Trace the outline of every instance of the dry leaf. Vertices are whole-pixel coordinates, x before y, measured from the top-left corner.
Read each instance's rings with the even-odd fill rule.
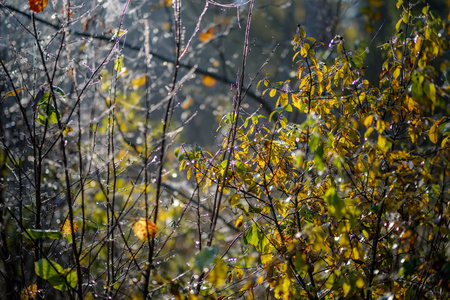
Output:
[[[26,88],[20,88],[18,89],[17,89],[13,91],[6,93],[4,97],[5,98],[16,95],[18,95],[16,94],[24,90]]]
[[[48,0],[29,0],[29,2],[30,10],[36,13],[39,13],[43,11],[46,7],[48,3]]]
[[[35,284],[33,284],[21,290],[20,295],[20,299],[22,300],[26,300],[35,298],[37,295],[37,285]]]
[[[73,234],[72,233],[72,230],[70,224],[70,220],[65,220],[65,222],[60,225],[59,228],[59,229],[64,236]],[[73,225],[73,227],[75,233],[78,229],[78,226],[76,222],[74,220]]]
[[[213,77],[206,75],[205,74],[202,78],[202,82],[205,86],[210,87],[214,86],[216,83],[216,79],[213,78]]]
[[[203,32],[199,34],[199,40],[202,42],[206,42],[213,38],[214,36],[214,31],[215,31],[214,27],[211,27],[207,32]]]
[[[148,239],[148,236],[153,237],[156,235],[157,229],[156,225],[151,221],[145,218],[140,217],[133,225],[133,231],[136,236],[141,240],[144,241]]]

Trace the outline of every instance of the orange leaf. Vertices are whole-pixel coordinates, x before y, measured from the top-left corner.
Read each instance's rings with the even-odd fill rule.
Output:
[[[156,235],[157,229],[156,225],[151,221],[145,218],[140,217],[133,225],[133,231],[136,236],[141,240],[144,241],[148,239],[148,236],[153,237]]]
[[[207,32],[203,32],[199,34],[199,40],[202,42],[206,42],[213,38],[214,36],[214,27],[211,27]]]
[[[216,79],[213,78],[213,77],[206,75],[205,74],[202,78],[202,82],[205,86],[210,87],[214,86],[216,83]]]
[[[36,13],[39,13],[43,11],[46,7],[48,3],[48,0],[29,0],[29,2],[30,10]]]
[[[4,98],[8,98],[7,97],[18,95],[16,94],[24,90],[26,88],[20,88],[18,89],[17,89],[13,91],[9,92],[4,95]]]
[[[72,230],[70,224],[70,220],[67,220],[59,226],[59,229],[64,236],[73,234],[72,233]],[[76,222],[73,222],[73,230],[75,233],[78,229],[78,226]]]

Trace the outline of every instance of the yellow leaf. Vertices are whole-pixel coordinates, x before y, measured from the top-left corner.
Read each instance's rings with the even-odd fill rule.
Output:
[[[432,143],[433,142],[435,145],[438,141],[438,130],[437,123],[435,123],[429,130],[427,133]]]
[[[351,288],[351,286],[345,282],[343,285],[344,296],[345,294],[346,296],[349,292]]]
[[[4,97],[5,98],[16,95],[18,95],[16,94],[24,90],[26,88],[20,88],[18,89],[17,89],[13,91],[6,93]]]
[[[374,6],[376,7],[380,7],[383,3],[383,0],[369,0],[369,3]]]
[[[372,124],[373,120],[373,115],[369,115],[369,116],[365,118],[364,123],[365,127],[367,128]]]
[[[362,288],[363,288],[365,284],[363,279],[361,277],[359,278],[358,278],[356,282],[356,286],[361,289]]]
[[[213,38],[214,36],[214,31],[215,31],[214,27],[211,27],[207,32],[203,32],[199,34],[199,40],[202,42],[206,42]]]
[[[168,7],[172,5],[172,0],[164,0],[165,7],[166,6]]]
[[[243,215],[239,216],[237,220],[235,222],[235,227],[238,228],[242,227],[243,225],[243,216],[241,216]]]
[[[399,77],[401,69],[398,67],[397,67],[394,72],[393,75],[394,79],[397,79]]]
[[[242,269],[240,268],[235,268],[234,272],[236,276],[240,279],[242,278],[244,274]]]
[[[36,13],[39,13],[43,11],[46,7],[48,3],[48,0],[29,0],[29,2],[30,10]]]
[[[181,108],[186,109],[190,107],[194,102],[193,98],[192,97],[188,97],[180,104]]]
[[[211,87],[215,85],[216,83],[216,79],[210,76],[206,75],[204,75],[201,80],[204,85],[208,87]]]
[[[146,82],[146,77],[144,74],[144,76],[134,79],[131,82],[131,84],[136,87],[139,87],[145,84]]]
[[[72,128],[68,126],[66,126],[63,132],[64,135],[66,135],[74,130],[72,129],[74,128]]]
[[[302,47],[300,51],[302,56],[305,57],[307,56],[307,49],[306,51],[305,47]]]
[[[147,240],[149,236],[152,237],[156,236],[157,229],[156,225],[151,221],[145,218],[140,217],[133,225],[133,231],[134,233],[140,240],[145,241]]]
[[[383,120],[377,120],[376,127],[377,131],[381,134],[384,132],[385,128],[385,124]]]
[[[387,151],[389,147],[387,141],[387,139],[383,136],[380,134],[378,137],[378,145],[380,149],[384,152],[388,152]]]
[[[416,144],[417,142],[418,136],[414,129],[415,128],[409,127],[408,129],[408,133],[413,144]]]
[[[223,285],[224,284],[227,277],[227,272],[228,268],[226,264],[224,263],[222,259],[218,259],[214,268],[209,274],[206,279],[209,282],[215,287],[219,287]]]
[[[72,230],[70,224],[70,220],[66,219],[64,223],[60,224],[59,229],[64,236],[73,234],[72,233]],[[76,222],[74,220],[73,225],[73,230],[75,233],[78,229],[78,226]]]
[[[270,97],[274,97],[276,94],[276,89],[271,89],[269,93],[269,95]]]

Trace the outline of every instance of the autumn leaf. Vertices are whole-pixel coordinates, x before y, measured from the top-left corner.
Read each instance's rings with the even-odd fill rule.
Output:
[[[199,40],[202,42],[206,42],[213,38],[214,36],[215,27],[211,27],[208,31],[200,33],[199,36]]]
[[[18,89],[17,89],[13,91],[11,91],[5,94],[4,97],[5,98],[16,95],[20,92],[24,90],[26,88],[20,88]]]
[[[36,13],[39,13],[43,11],[46,7],[48,3],[48,0],[29,0],[29,2],[30,10]]]
[[[135,87],[139,87],[145,84],[146,82],[146,76],[144,76],[146,75],[142,76],[138,78],[133,79],[131,82],[131,84]]]
[[[432,126],[427,133],[432,143],[436,144],[438,141],[438,130],[437,123],[436,123],[432,125]]]
[[[59,229],[64,236],[73,234],[72,233],[72,230],[70,224],[70,220],[65,220],[65,222],[60,225],[59,228]],[[74,220],[73,225],[73,230],[75,233],[78,229],[78,226],[76,222]]]
[[[211,87],[215,85],[216,83],[216,79],[210,76],[206,75],[204,75],[201,80],[204,85],[208,87]]]
[[[151,221],[145,218],[140,217],[133,225],[133,231],[134,233],[140,240],[145,241],[148,239],[148,236],[153,237],[156,235],[157,229],[156,225]]]
[[[37,285],[35,284],[28,286],[25,288],[21,290],[20,295],[20,299],[22,300],[26,300],[35,298],[37,295]]]

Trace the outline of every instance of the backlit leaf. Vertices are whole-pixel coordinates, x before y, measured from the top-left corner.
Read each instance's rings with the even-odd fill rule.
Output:
[[[432,143],[436,144],[438,141],[438,128],[437,123],[434,123],[431,127],[427,133]]]
[[[4,95],[4,98],[8,98],[7,97],[18,95],[17,94],[25,89],[26,88],[21,88],[17,89],[13,91],[9,92]]]
[[[58,239],[63,237],[63,236],[60,231],[54,230],[47,230],[33,229],[29,229],[24,232],[23,233],[23,234],[25,237],[34,239],[45,238]]]
[[[142,76],[132,80],[131,83],[133,86],[138,87],[139,87],[145,84],[146,82],[146,78],[148,78],[144,75],[145,76]]]
[[[59,229],[64,236],[71,235],[72,233],[72,227],[70,224],[70,220],[66,219],[64,223],[60,224]],[[78,228],[78,226],[76,222],[74,220],[73,225],[73,231],[76,232],[77,232]]]
[[[214,36],[215,27],[211,27],[208,31],[200,33],[199,36],[199,40],[202,42],[206,42],[213,38]]]
[[[149,236],[152,237],[156,236],[157,229],[156,225],[151,221],[145,218],[140,217],[133,225],[133,231],[134,233],[140,240],[145,241],[147,240]]]
[[[211,87],[215,85],[216,83],[216,79],[208,75],[204,75],[201,80],[204,85],[208,87]]]

